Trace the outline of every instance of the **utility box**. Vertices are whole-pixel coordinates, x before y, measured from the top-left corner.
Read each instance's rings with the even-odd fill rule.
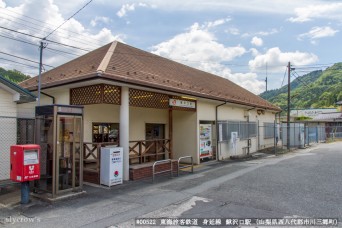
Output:
[[[39,161],[40,155],[40,146],[33,144],[26,145],[14,145],[10,147],[10,180],[17,182],[25,182],[40,179],[40,165]]]
[[[100,184],[105,185],[110,187],[111,186],[124,183],[123,182],[123,148],[121,147],[102,147],[101,150],[101,161],[100,180]]]

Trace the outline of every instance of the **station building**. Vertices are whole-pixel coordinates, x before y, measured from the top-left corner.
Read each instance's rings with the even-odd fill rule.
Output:
[[[98,175],[99,169],[99,147],[114,144],[124,148],[124,180],[145,178],[144,172],[134,171],[134,167],[138,167],[151,162],[170,158],[175,159],[184,156],[192,156],[196,164],[209,160],[222,160],[234,155],[240,155],[256,152],[263,145],[273,145],[274,136],[266,137],[257,137],[266,134],[259,131],[258,126],[274,124],[280,108],[275,106],[249,91],[226,79],[170,60],[138,49],[122,43],[115,41],[80,57],[42,74],[41,79],[41,94],[40,105],[50,105],[54,104],[83,106],[83,140],[84,178],[91,178],[92,174]],[[38,76],[23,82],[19,85],[37,95],[38,87]],[[76,133],[64,129],[61,137],[69,136]],[[33,111],[36,103],[32,103]]]

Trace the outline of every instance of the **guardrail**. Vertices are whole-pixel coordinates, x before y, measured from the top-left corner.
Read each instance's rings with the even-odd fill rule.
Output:
[[[183,156],[185,157],[181,157],[178,159],[178,163],[177,176],[179,176],[179,173],[180,169],[191,167],[191,173],[193,173],[193,157],[191,156]],[[180,161],[184,159],[188,159],[189,157],[191,160],[191,164],[187,165],[180,166]]]
[[[167,159],[165,160],[161,160],[154,162],[152,169],[152,184],[154,181],[155,174],[159,174],[163,173],[170,172],[171,177],[173,176],[172,173],[172,161],[171,159]],[[155,166],[159,164],[167,164],[165,163],[170,163],[170,169],[157,172],[155,172]]]

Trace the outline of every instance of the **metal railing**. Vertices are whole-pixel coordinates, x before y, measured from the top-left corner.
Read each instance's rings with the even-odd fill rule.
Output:
[[[182,169],[186,168],[191,167],[191,173],[193,173],[193,157],[191,156],[182,156],[184,157],[180,157],[178,160],[178,163],[177,176],[179,176],[179,172],[181,168]],[[184,165],[180,166],[180,161],[184,159],[188,159],[189,157],[191,160],[191,164],[187,165]]]
[[[167,159],[165,160],[160,160],[153,163],[152,172],[152,183],[154,183],[155,175],[158,174],[169,172],[170,172],[171,177],[173,176],[172,173],[172,161],[171,159]],[[170,163],[170,169],[159,171],[160,172],[155,172],[155,166],[161,164],[167,164],[165,163]]]

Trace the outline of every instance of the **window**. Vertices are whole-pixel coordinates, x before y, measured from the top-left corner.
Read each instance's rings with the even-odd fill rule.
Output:
[[[274,134],[275,130],[274,127],[275,129],[274,123],[264,123],[264,136],[265,140],[267,138],[274,138]]]
[[[219,142],[228,141],[231,139],[231,133],[234,132],[238,132],[238,137],[241,139],[246,139],[257,136],[257,127],[256,122],[236,121],[220,121],[222,122],[218,122],[219,126]]]
[[[119,139],[119,124],[117,123],[93,123],[92,131],[93,135],[93,142],[111,142],[118,143]]]
[[[256,126],[256,122],[251,122],[241,121],[240,124],[240,136],[239,134],[240,139],[247,139],[252,137],[256,137],[257,133]]]

